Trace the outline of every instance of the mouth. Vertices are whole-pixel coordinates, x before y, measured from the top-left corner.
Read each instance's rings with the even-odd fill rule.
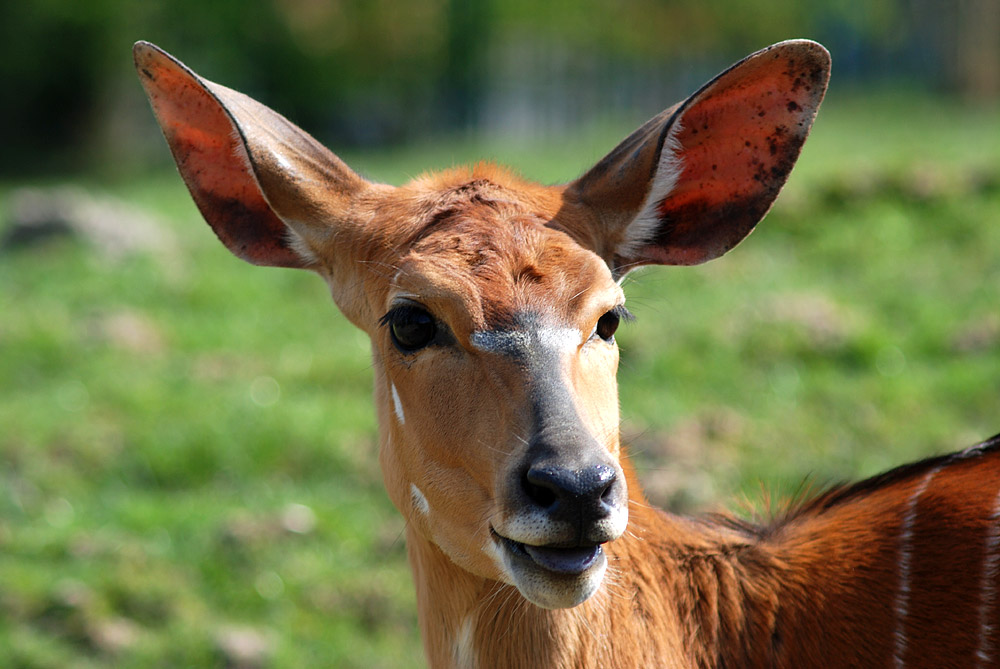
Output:
[[[582,574],[602,560],[604,553],[601,544],[587,544],[571,546],[556,545],[538,546],[521,543],[500,535],[491,528],[491,532],[494,538],[505,550],[510,558],[519,562],[528,562],[548,572],[573,576]]]

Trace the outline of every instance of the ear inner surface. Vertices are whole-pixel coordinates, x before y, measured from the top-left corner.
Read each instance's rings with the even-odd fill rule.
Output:
[[[567,202],[586,211],[567,225],[579,241],[601,255],[619,277],[635,266],[647,264],[698,264],[723,254],[742,240],[768,211],[797,158],[826,89],[830,66],[829,55],[821,45],[803,39],[780,43],[745,58],[708,83],[686,101],[654,117],[567,188]]]
[[[265,200],[253,174],[235,124],[223,107],[195,74],[165,53],[148,43],[138,43],[133,50],[136,68],[181,174],[197,206],[220,240],[237,256],[254,264],[293,267],[303,267],[301,259],[287,244],[288,229]]]
[[[743,239],[769,210],[798,157],[826,87],[828,68],[824,58],[797,57],[778,51],[726,73],[682,107],[674,117],[664,152],[677,145],[683,170],[667,197],[647,203],[661,223],[642,251],[643,260],[666,264],[695,264],[722,255]]]

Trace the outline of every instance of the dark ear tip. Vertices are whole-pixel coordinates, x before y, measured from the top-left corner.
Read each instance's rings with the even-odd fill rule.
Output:
[[[164,52],[150,42],[140,40],[134,43],[132,51],[134,60],[137,66],[150,60],[158,54],[164,54]]]
[[[147,41],[137,41],[133,46],[132,52],[135,66],[141,75],[154,79],[154,73],[156,69],[166,67],[175,67],[186,69],[182,63],[161,48]]]
[[[778,42],[760,51],[762,53],[774,50],[778,50],[788,53],[798,53],[804,55],[811,55],[818,58],[823,58],[828,60],[830,57],[829,51],[821,44],[815,41],[807,39],[791,39]]]
[[[806,39],[793,39],[777,43],[759,52],[760,54],[775,51],[786,58],[804,59],[810,61],[813,66],[829,73],[832,61],[829,51],[820,43]]]

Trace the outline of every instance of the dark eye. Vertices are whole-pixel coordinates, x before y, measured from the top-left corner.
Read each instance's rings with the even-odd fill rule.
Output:
[[[414,306],[405,306],[395,308],[383,317],[382,322],[389,327],[390,337],[393,342],[402,352],[413,352],[426,346],[434,340],[436,332],[436,326],[433,317],[424,309]]]
[[[612,310],[602,315],[598,321],[596,328],[596,334],[606,341],[611,341],[618,328],[620,321],[620,317],[616,310]]]
[[[601,316],[596,326],[596,334],[607,342],[611,342],[620,324],[621,320],[630,321],[635,319],[631,313],[622,305],[618,305]]]

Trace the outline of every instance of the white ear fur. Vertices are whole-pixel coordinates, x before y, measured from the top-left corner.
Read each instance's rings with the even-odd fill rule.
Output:
[[[305,266],[317,265],[319,260],[308,242],[295,228],[295,224],[278,214],[278,218],[285,222],[286,230],[284,236],[285,245],[301,258]],[[265,201],[271,206],[267,194],[260,185],[253,167],[245,143],[245,139],[234,123],[231,133],[234,157],[244,166],[249,177],[253,180]],[[276,161],[287,164],[286,160],[276,153]],[[291,165],[287,165],[290,170]]]
[[[307,267],[319,264],[319,259],[306,239],[298,234],[293,227],[288,227],[286,238],[286,242],[289,248],[293,250],[302,260]]]
[[[297,231],[295,222],[287,220],[275,211],[286,227],[284,237],[285,245],[301,258],[305,266],[318,265],[319,260],[308,241]],[[265,191],[261,188],[246,148],[244,137],[234,123],[231,134],[233,142],[233,153],[236,159],[245,166],[247,173],[253,180],[265,201],[273,208]],[[287,165],[287,169],[291,170],[292,166],[279,154],[274,155],[279,164]],[[303,229],[308,227],[300,224]]]
[[[676,119],[664,140],[657,167],[651,180],[650,191],[640,212],[626,228],[623,239],[616,250],[617,255],[624,257],[636,257],[642,248],[652,242],[658,229],[662,225],[661,216],[658,211],[662,203],[676,187],[684,170],[683,148],[678,138],[681,131],[681,122]]]

